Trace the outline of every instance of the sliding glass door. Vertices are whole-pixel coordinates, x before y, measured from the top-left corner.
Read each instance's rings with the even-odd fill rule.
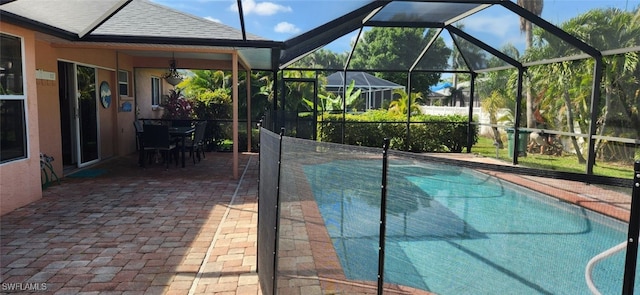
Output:
[[[78,91],[77,96],[76,106],[78,113],[76,117],[78,142],[79,160],[78,166],[81,167],[96,162],[99,158],[98,121],[97,102],[96,79],[96,71],[94,68],[78,65],[76,67],[77,87]]]
[[[77,167],[82,167],[99,161],[99,137],[96,80],[96,69],[91,67],[61,61],[58,62],[59,76],[61,128],[63,164],[70,169]]]

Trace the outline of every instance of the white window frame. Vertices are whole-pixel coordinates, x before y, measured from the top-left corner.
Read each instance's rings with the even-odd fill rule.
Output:
[[[162,79],[158,77],[152,76],[150,80],[151,90],[151,105],[154,107],[160,106],[162,103]]]
[[[29,129],[29,125],[27,97],[26,67],[25,69],[26,61],[25,46],[24,37],[0,31],[0,35],[1,34],[17,38],[20,40],[20,47],[22,68],[22,74],[21,72],[22,80],[22,94],[12,94],[4,95],[0,94],[0,100],[17,100],[22,101],[23,105],[23,117],[24,123],[23,128],[24,144],[24,148],[25,152],[23,156],[7,160],[3,162],[0,162],[0,166],[12,163],[18,161],[25,160],[30,158],[30,152]]]
[[[129,80],[130,80],[130,76],[129,71],[123,70],[118,70],[118,95],[121,96],[125,97],[129,97],[131,92]],[[126,87],[127,93],[122,93],[121,90],[123,85],[127,86]],[[126,78],[126,80],[121,80],[121,74],[125,74]]]

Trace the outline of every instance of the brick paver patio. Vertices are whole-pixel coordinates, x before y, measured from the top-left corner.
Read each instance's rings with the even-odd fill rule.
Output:
[[[54,185],[46,189],[41,200],[2,216],[0,223],[0,256],[2,293],[40,292],[55,294],[259,294],[256,266],[258,154],[245,154],[240,157],[241,179],[231,178],[231,153],[207,153],[206,158],[194,166],[190,161],[184,169],[172,165],[167,171],[162,164],[151,165],[144,169],[137,166],[135,155],[112,160],[92,169],[103,172],[100,176],[85,178],[65,178],[60,185]]]

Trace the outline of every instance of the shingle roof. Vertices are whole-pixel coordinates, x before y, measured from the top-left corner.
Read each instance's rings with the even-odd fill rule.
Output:
[[[133,0],[95,29],[89,36],[105,35],[117,36],[166,37],[172,37],[214,40],[243,40],[241,31],[226,25],[188,14],[159,5],[146,0]],[[2,5],[1,9],[19,16],[39,22],[55,28],[79,35],[92,29],[96,22],[118,6],[123,4],[121,0],[19,0]],[[247,34],[247,40],[267,40],[255,35]]]
[[[164,37],[172,37],[215,39],[242,40],[242,32],[239,30],[226,25],[182,12],[144,0],[134,0],[107,21],[92,33],[92,35],[135,36]],[[255,35],[247,34],[247,40],[267,40]]]
[[[1,5],[1,9],[20,16],[57,28],[73,33],[77,34],[83,31],[110,9],[120,2],[119,0],[45,0],[20,0]]]
[[[354,87],[358,88],[367,89],[401,89],[406,88],[403,86],[390,81],[379,78],[367,73],[363,72],[347,72],[346,79],[347,86],[351,81],[355,81]],[[344,72],[337,72],[332,74],[327,77],[327,83],[326,88],[337,89],[343,88],[344,78]]]

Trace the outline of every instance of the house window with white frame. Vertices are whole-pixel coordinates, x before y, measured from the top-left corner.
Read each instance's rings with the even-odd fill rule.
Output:
[[[124,70],[119,70],[118,73],[118,79],[119,95],[124,97],[128,97],[129,95],[129,72]]]
[[[151,100],[152,106],[157,106],[161,105],[161,95],[162,91],[161,86],[161,82],[160,78],[156,77],[151,77]]]
[[[23,67],[24,63],[23,56],[23,42],[22,38],[2,33],[0,33],[0,164],[22,159],[27,158],[27,144],[26,111],[25,100],[26,102],[24,74]]]

